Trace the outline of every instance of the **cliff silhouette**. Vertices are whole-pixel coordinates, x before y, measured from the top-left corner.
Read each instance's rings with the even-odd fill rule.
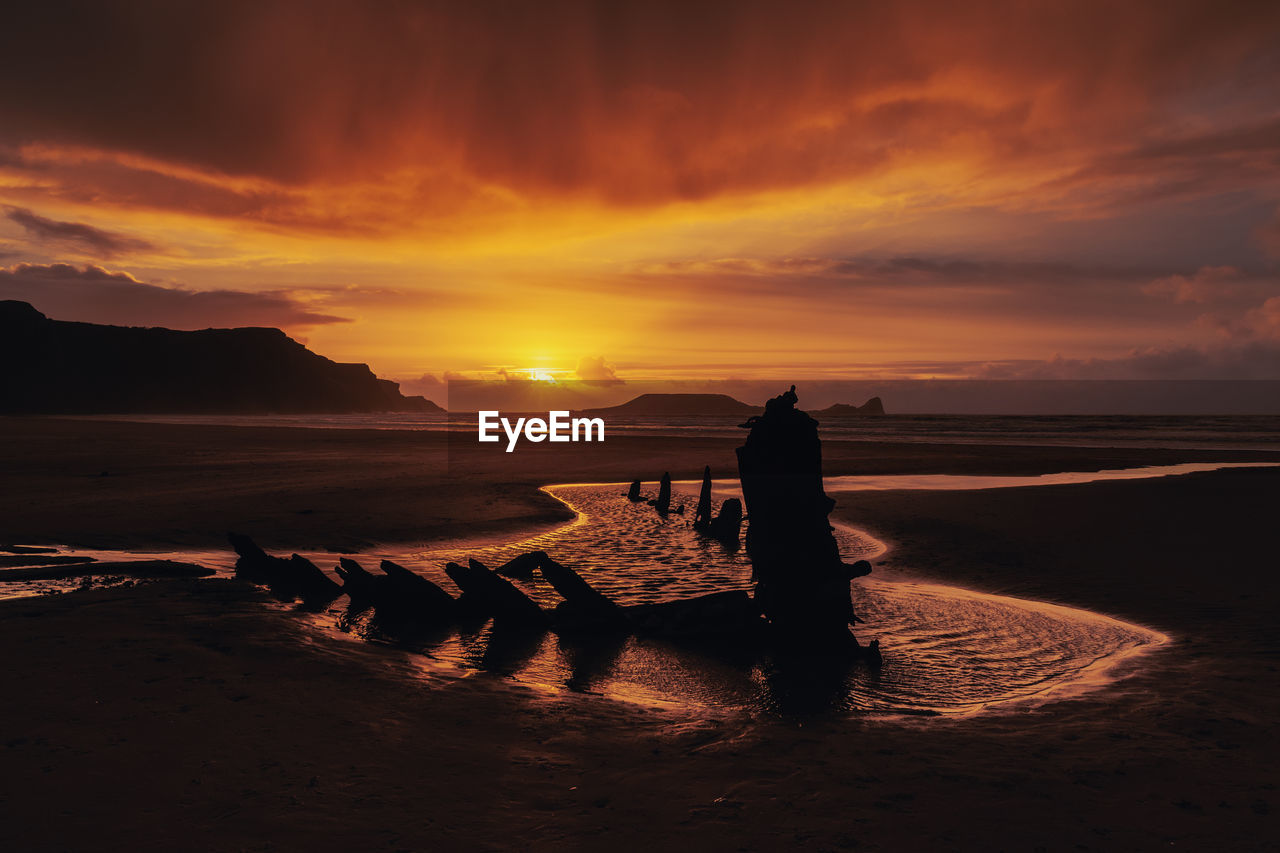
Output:
[[[341,364],[314,353],[276,328],[209,329],[197,331],[112,326],[51,320],[26,302],[0,301],[0,414],[204,413],[237,414],[277,413],[442,412],[441,408],[421,396],[402,396],[397,383],[377,378],[366,364]]]

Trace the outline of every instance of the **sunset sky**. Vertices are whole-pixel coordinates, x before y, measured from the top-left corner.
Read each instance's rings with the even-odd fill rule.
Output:
[[[1280,5],[1273,2],[645,3],[28,3],[8,9],[0,33],[0,298],[25,299],[53,318],[181,328],[271,324],[337,361],[362,361],[420,393],[451,373],[480,378],[536,368],[569,377],[689,377],[1280,378]]]

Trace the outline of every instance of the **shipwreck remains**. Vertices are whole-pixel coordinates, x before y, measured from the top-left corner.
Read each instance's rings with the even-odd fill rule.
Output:
[[[694,528],[702,530],[709,526],[711,521],[712,499],[711,501],[712,481],[710,465],[705,466],[698,504],[695,513]]]
[[[470,558],[466,567],[454,562],[447,563],[445,570],[450,579],[462,590],[461,606],[487,616],[492,616],[497,623],[507,626],[545,628],[549,622],[549,615],[525,593],[478,561]]]
[[[671,478],[669,472],[664,472],[659,484],[659,494],[657,498],[649,503],[655,507],[658,514],[665,517],[670,512],[671,496]]]
[[[842,561],[828,517],[835,502],[824,493],[818,422],[796,407],[798,400],[794,387],[767,402],[764,413],[741,425],[750,430],[745,444],[737,449],[740,479],[750,522],[746,538],[746,551],[752,563],[755,586],[754,598],[778,643],[811,651],[857,650],[858,643],[848,629],[854,622],[849,579],[870,572],[870,564],[847,565]]]
[[[323,607],[347,591],[310,561],[295,553],[286,559],[269,555],[247,536],[231,533],[229,539],[238,556],[235,568],[236,576],[245,580],[266,585],[274,596],[284,599],[300,599],[306,607]]]
[[[693,527],[698,532],[718,540],[731,549],[738,547],[743,513],[742,502],[736,498],[725,499],[718,516],[711,518],[712,501],[711,497],[712,485],[710,466],[705,466],[701,490]]]
[[[533,639],[550,630],[582,661],[595,660],[630,634],[771,657],[784,676],[804,682],[843,678],[841,673],[855,656],[876,667],[882,659],[877,641],[863,649],[849,630],[858,620],[853,611],[849,580],[870,573],[870,562],[843,563],[828,517],[835,502],[824,493],[818,423],[798,408],[794,385],[741,426],[751,430],[737,453],[742,490],[749,511],[746,547],[753,569],[753,591],[729,590],[674,601],[621,606],[582,575],[539,550],[521,554],[493,570],[477,560],[446,563],[445,572],[462,594],[458,597],[406,567],[383,559],[376,573],[343,556],[334,570],[344,583],[340,586],[311,562],[294,553],[288,560],[267,554],[245,535],[229,534],[238,556],[236,576],[267,585],[278,597],[301,599],[305,606],[323,606],[345,592],[355,608],[371,607],[394,624],[432,629],[467,626],[492,618],[489,661],[515,661],[537,649]],[[744,516],[742,501],[726,499],[718,516],[712,517],[710,466],[706,467],[693,527],[700,533],[736,545]],[[562,601],[546,608],[507,577],[530,583],[545,581]],[[655,506],[663,515],[670,509],[671,479],[664,473]],[[633,501],[640,491],[637,481],[626,496]]]
[[[356,609],[371,607],[395,624],[415,623],[423,628],[457,625],[475,618],[492,618],[505,637],[549,631],[578,640],[640,634],[674,639],[756,641],[766,626],[746,591],[719,592],[671,602],[621,606],[592,586],[581,574],[538,551],[521,554],[498,570],[528,580],[540,577],[564,600],[554,608],[546,610],[519,588],[477,560],[446,563],[445,572],[462,593],[457,599],[428,579],[391,561],[382,560],[379,572],[368,571],[352,558],[342,557],[334,571],[344,581],[340,587],[309,561],[296,555],[286,559],[266,554],[248,536],[229,534],[238,554],[237,577],[267,586],[277,598],[301,600],[305,608],[326,605],[345,592]],[[320,574],[321,583],[307,567]]]

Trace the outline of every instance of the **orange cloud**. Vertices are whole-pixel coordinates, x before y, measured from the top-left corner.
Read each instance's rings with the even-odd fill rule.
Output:
[[[1065,7],[1004,3],[855,4],[830,2],[682,4],[509,4],[499,15],[484,7],[338,3],[302,15],[293,3],[179,5],[140,16],[89,3],[72,31],[54,11],[23,10],[0,40],[6,76],[18,81],[39,67],[37,83],[0,90],[6,139],[33,173],[48,165],[86,196],[101,186],[116,200],[322,225],[328,212],[357,230],[361,223],[333,208],[360,193],[398,195],[396,214],[407,219],[566,198],[612,205],[650,205],[836,183],[923,164],[1008,169],[1033,161],[1046,179],[1062,172],[1078,183],[1100,170],[1143,170],[1155,160],[1207,153],[1216,146],[1274,149],[1274,137],[1219,129],[1184,142],[1163,142],[1170,124],[1202,123],[1204,107],[1184,98],[1202,80],[1245,88],[1245,63],[1270,51],[1278,15],[1272,4],[1258,4],[1251,15],[1222,15],[1212,3],[1080,3]],[[328,211],[311,211],[316,186],[332,195]],[[58,151],[104,152],[73,165]],[[1149,139],[1144,148],[1125,153],[1132,140]],[[941,167],[930,178],[948,183]]]
[[[158,326],[181,329],[269,325],[293,329],[347,322],[344,318],[311,310],[293,294],[218,290],[197,291],[146,283],[123,271],[110,271],[96,265],[79,268],[66,264],[39,265],[21,264],[0,268],[0,299],[28,302],[54,319],[87,321],[117,325]]]
[[[189,292],[254,294],[288,303],[278,309],[352,320],[317,324],[310,341],[324,352],[404,376],[529,364],[606,375],[608,365],[578,364],[582,353],[609,353],[619,376],[633,370],[925,370],[1009,360],[1121,358],[1134,347],[1204,346],[1208,291],[1234,288],[1202,271],[1235,268],[1246,284],[1212,304],[1232,324],[1267,300],[1272,260],[1262,250],[1280,201],[1280,137],[1271,82],[1280,70],[1280,8],[1273,3],[1071,3],[682,2],[435,4],[393,2],[160,4],[143,15],[117,4],[83,3],[71,14],[35,3],[10,11],[0,35],[0,201],[25,212],[0,224],[6,255],[41,266],[113,256],[145,282],[182,282]]]
[[[37,241],[69,244],[87,251],[93,256],[108,259],[123,253],[138,251],[148,251],[156,248],[147,241],[80,223],[59,221],[40,216],[27,209],[11,207],[5,212],[8,218],[19,225]]]

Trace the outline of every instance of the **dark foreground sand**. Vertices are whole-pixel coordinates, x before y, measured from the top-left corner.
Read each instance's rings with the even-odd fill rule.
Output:
[[[841,496],[841,516],[894,544],[882,571],[1099,609],[1167,631],[1176,642],[1140,662],[1124,681],[1081,698],[954,720],[690,718],[571,694],[538,696],[492,676],[424,678],[421,658],[320,633],[253,590],[230,581],[182,581],[0,604],[0,641],[7,677],[0,704],[5,733],[0,791],[0,849],[434,850],[447,849],[1264,850],[1277,846],[1277,626],[1273,522],[1280,471],[1250,470],[1106,484],[950,493],[891,492]],[[118,536],[156,535],[137,517]]]

